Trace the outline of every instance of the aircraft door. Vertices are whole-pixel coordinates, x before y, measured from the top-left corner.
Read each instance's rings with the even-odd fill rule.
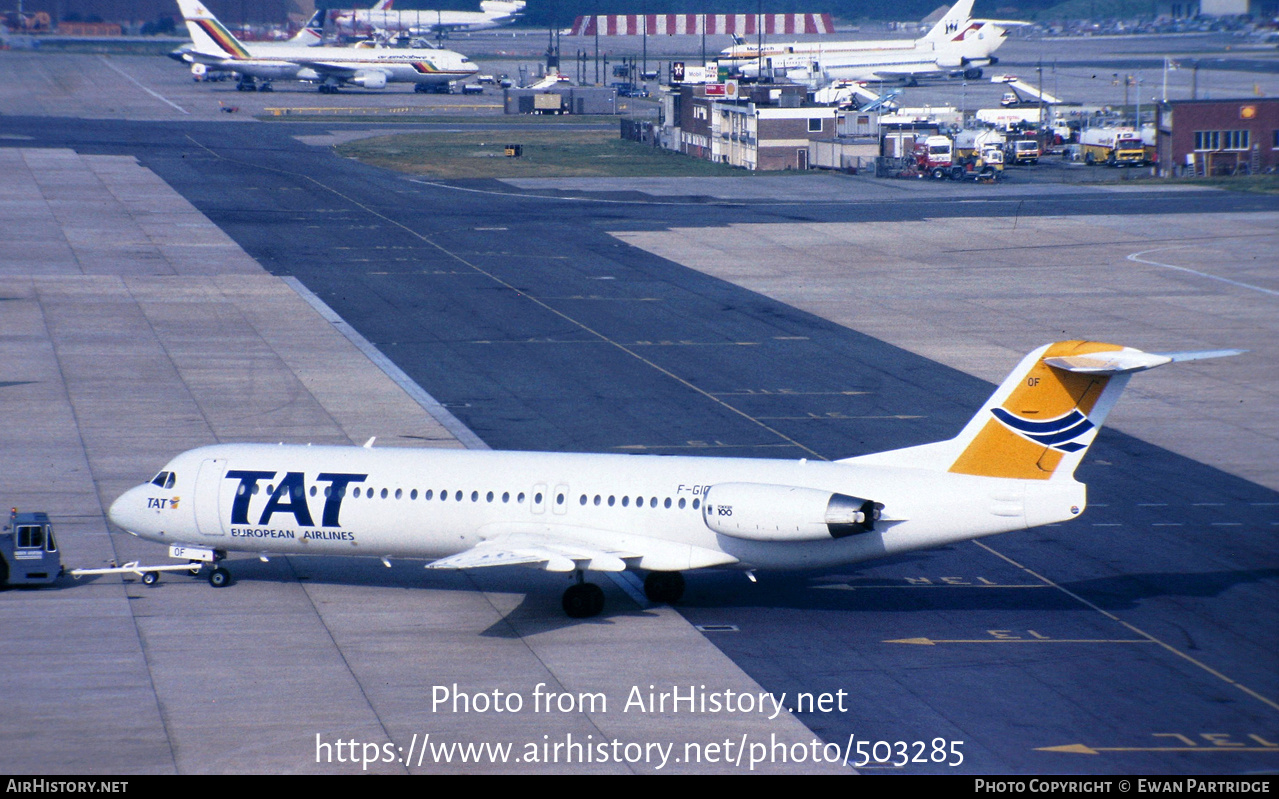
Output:
[[[226,464],[225,459],[206,459],[201,463],[196,480],[193,502],[193,510],[196,526],[200,534],[208,536],[223,536],[227,533],[222,524],[223,515],[220,511],[220,496]]]
[[[538,483],[533,488],[531,509],[534,514],[544,514],[546,509],[547,497],[547,484],[543,483]]]

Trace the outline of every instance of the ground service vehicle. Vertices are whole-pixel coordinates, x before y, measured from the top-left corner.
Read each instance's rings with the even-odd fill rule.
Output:
[[[33,512],[19,513],[17,508],[12,508],[8,523],[0,533],[0,587],[27,585],[40,585],[52,583],[61,573],[60,555],[47,514],[43,512]]]
[[[982,182],[992,182],[1002,177],[1004,166],[1004,151],[993,145],[985,148],[980,152],[960,157],[951,171],[951,178],[957,180],[970,179]]]
[[[1143,166],[1146,162],[1145,148],[1140,134],[1131,128],[1090,128],[1081,132],[1079,141],[1083,154],[1084,161],[1089,165],[1101,163],[1111,166]]]
[[[1004,151],[1005,161],[1015,164],[1037,164],[1041,153],[1039,143],[1035,138],[1019,138],[1010,140],[1006,143]]]
[[[915,144],[915,154],[916,168],[921,175],[927,175],[940,180],[948,177],[954,162],[954,149],[952,140],[948,137],[937,135],[928,137],[922,141]]]

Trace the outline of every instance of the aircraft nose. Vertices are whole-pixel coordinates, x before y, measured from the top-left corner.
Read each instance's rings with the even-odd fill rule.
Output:
[[[145,535],[149,530],[149,519],[146,510],[146,492],[145,487],[139,486],[125,492],[113,502],[108,511],[108,517],[112,523],[134,535]]]

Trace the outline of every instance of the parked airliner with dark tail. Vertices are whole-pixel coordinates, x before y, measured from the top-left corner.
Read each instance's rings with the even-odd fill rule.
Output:
[[[676,601],[682,594],[684,570],[718,567],[748,570],[826,568],[1076,518],[1086,509],[1086,491],[1073,474],[1132,373],[1177,361],[1233,355],[1236,351],[1153,354],[1105,343],[1066,340],[1030,352],[955,439],[832,462],[654,456],[251,444],[223,444],[191,450],[175,457],[150,481],[125,493],[110,507],[110,520],[133,535],[174,546],[170,554],[209,562],[212,585],[227,585],[231,575],[218,563],[228,551],[290,554],[429,559],[428,569],[460,569],[518,564],[576,575],[562,601],[569,616],[591,616],[603,610],[603,591],[582,579],[585,571],[647,570],[646,592],[653,601]]]

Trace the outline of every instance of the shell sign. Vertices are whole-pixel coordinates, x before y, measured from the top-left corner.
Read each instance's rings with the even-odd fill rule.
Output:
[[[1256,106],[1250,105],[1245,105],[1240,108],[1240,118],[1246,120],[1255,119],[1257,112]]]

